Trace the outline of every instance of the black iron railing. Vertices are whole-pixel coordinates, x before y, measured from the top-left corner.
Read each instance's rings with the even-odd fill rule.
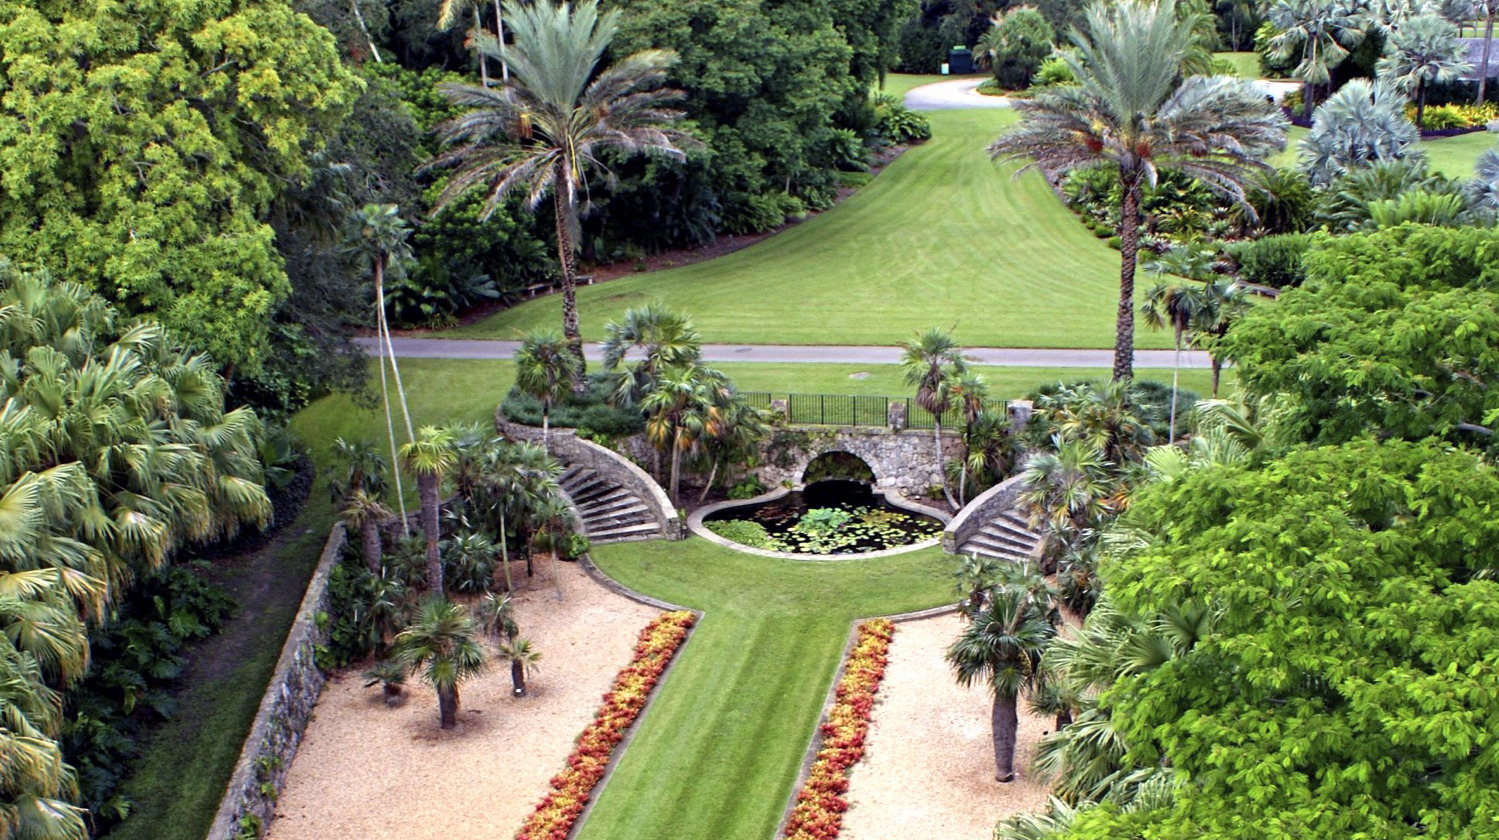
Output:
[[[933,429],[933,416],[909,397],[898,397],[858,395],[744,392],[740,394],[750,406],[769,411],[774,400],[783,400],[787,407],[788,422],[793,424],[862,427],[888,427],[891,404],[905,404],[906,428]],[[963,421],[961,408],[953,407],[943,414],[941,421],[944,428],[959,429]]]

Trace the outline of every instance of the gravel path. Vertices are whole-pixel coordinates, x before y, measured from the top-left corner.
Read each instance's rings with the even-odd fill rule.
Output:
[[[903,101],[907,108],[919,111],[983,108],[1006,108],[1012,105],[1007,97],[983,95],[975,89],[989,76],[975,78],[962,78],[920,86],[907,92]]]
[[[942,655],[961,627],[956,614],[898,624],[884,681],[879,692],[865,758],[853,770],[842,839],[853,840],[990,840],[999,817],[1018,812],[1043,810],[1049,787],[1029,770],[1036,743],[1054,722],[1027,714],[1022,700],[1016,762],[1018,780],[1008,784],[995,783],[990,721],[991,698],[986,688],[963,689],[957,685]]]
[[[517,618],[523,637],[531,639],[544,656],[526,699],[511,698],[508,666],[493,661],[489,670],[463,688],[459,727],[447,733],[438,728],[436,698],[428,687],[413,684],[403,705],[389,709],[380,701],[378,688],[365,689],[356,671],[326,686],[290,774],[267,840],[328,840],[333,837],[366,840],[492,840],[511,837],[546,792],[548,781],[563,766],[577,735],[591,719],[614,676],[629,660],[637,634],[659,612],[609,592],[585,576],[575,563],[561,564],[564,601],[555,601],[550,566],[540,561],[530,587],[517,596]]]

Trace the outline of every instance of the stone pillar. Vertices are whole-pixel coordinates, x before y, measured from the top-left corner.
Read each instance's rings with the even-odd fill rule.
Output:
[[[784,420],[789,421],[790,417],[789,410],[789,401],[785,399],[771,399],[769,410],[772,414],[777,414]]]
[[[887,421],[890,428],[895,431],[899,432],[906,428],[907,422],[907,404],[903,401],[892,401],[888,404],[887,413]]]
[[[1028,424],[1033,414],[1033,403],[1028,400],[1009,400],[1006,405],[1006,412],[1011,434],[1020,434]]]

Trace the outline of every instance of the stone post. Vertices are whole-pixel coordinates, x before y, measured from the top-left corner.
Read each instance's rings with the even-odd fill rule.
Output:
[[[906,428],[907,422],[907,404],[903,401],[892,401],[888,404],[887,415],[887,420],[890,427],[893,431],[899,432]]]
[[[1028,424],[1033,414],[1033,403],[1028,400],[1009,400],[1006,405],[1006,412],[1011,434],[1020,434]]]

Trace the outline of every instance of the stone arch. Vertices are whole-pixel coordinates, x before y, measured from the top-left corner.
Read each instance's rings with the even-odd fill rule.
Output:
[[[826,479],[845,479],[875,485],[879,482],[875,464],[878,460],[850,451],[850,447],[833,445],[811,456],[800,468],[796,483],[803,485]]]

